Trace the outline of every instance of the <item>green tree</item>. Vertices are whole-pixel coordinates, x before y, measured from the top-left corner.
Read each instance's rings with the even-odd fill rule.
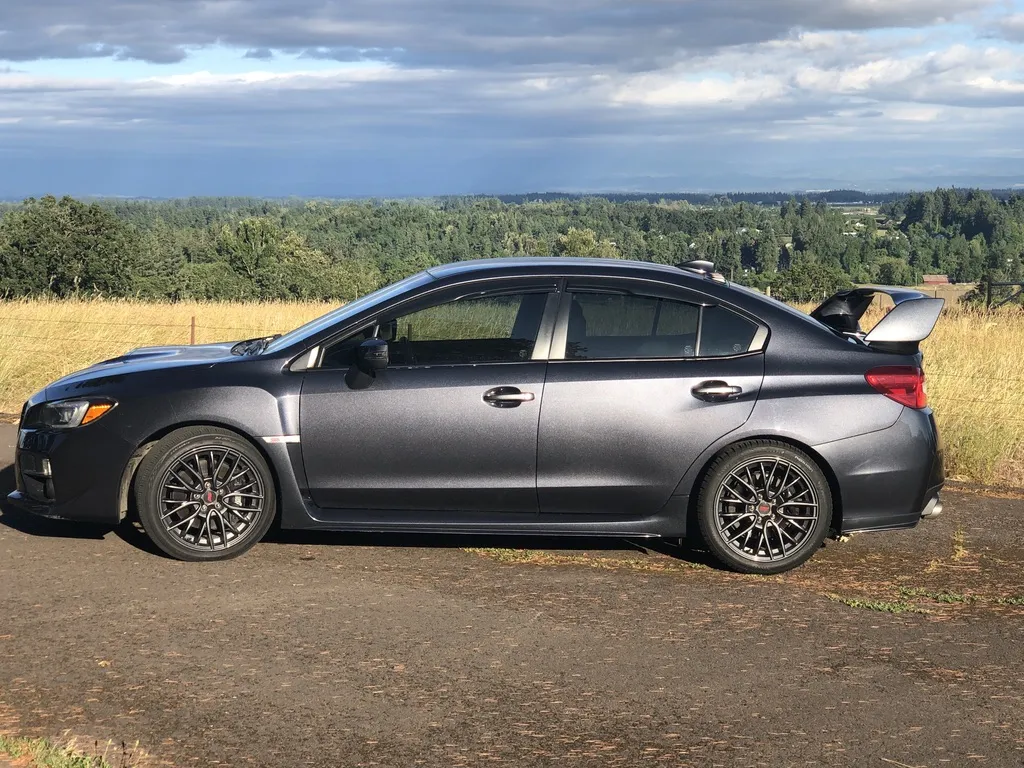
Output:
[[[620,258],[620,254],[615,243],[608,240],[599,240],[593,229],[569,227],[566,233],[557,238],[555,246],[556,255],[575,257]]]
[[[0,224],[0,295],[23,295],[50,293],[59,296],[87,293],[122,296],[131,294],[140,256],[140,239],[133,229],[98,204],[86,204],[68,197],[58,199],[49,196],[39,199],[29,199],[19,208],[5,214]]]
[[[783,301],[808,302],[818,302],[838,291],[853,286],[849,278],[840,268],[801,257],[793,263],[789,269],[781,271],[772,286],[773,295]]]

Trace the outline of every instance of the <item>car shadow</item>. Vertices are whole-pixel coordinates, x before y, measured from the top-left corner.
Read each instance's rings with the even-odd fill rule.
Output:
[[[155,555],[162,555],[141,529],[127,521],[118,526],[93,523],[60,520],[41,517],[22,510],[7,502],[6,497],[15,487],[14,467],[12,463],[0,468],[0,525],[35,537],[100,540],[112,533],[133,546]]]
[[[557,551],[575,551],[640,552],[663,555],[688,562],[715,566],[708,553],[685,541],[680,545],[673,541],[658,539],[626,539],[599,537],[572,537],[407,533],[365,533],[283,530],[275,525],[264,538],[263,545],[331,546],[454,549],[475,548],[500,548]],[[168,557],[152,543],[133,512],[118,526],[48,519],[21,510],[6,502],[6,495],[15,487],[14,466],[10,464],[0,469],[0,525],[36,537],[101,540],[112,533],[129,545],[153,555]]]
[[[274,528],[264,538],[262,544],[298,545],[308,547],[333,546],[448,549],[506,549],[575,552],[630,552],[666,556],[689,563],[709,566],[717,569],[721,567],[697,541],[651,538],[634,539],[607,537],[477,534],[397,533],[366,533],[290,530]]]

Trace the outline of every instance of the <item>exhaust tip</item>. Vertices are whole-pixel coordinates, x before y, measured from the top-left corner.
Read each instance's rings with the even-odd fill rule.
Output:
[[[933,518],[939,516],[943,510],[943,506],[938,497],[933,497],[922,511],[921,516],[923,518]]]

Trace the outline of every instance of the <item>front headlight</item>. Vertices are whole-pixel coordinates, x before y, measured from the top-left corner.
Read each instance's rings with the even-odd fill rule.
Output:
[[[88,424],[100,418],[108,412],[116,405],[115,401],[100,399],[76,399],[51,402],[43,404],[39,412],[39,422],[46,427],[58,429],[72,428]]]

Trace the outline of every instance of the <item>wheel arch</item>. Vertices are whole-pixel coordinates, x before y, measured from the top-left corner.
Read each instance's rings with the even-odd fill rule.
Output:
[[[698,531],[697,512],[699,497],[699,491],[713,463],[725,452],[739,444],[759,440],[766,440],[785,444],[807,455],[819,468],[827,480],[832,497],[832,514],[829,528],[837,535],[842,531],[843,506],[840,486],[835,472],[826,460],[810,446],[794,438],[772,434],[751,434],[736,439],[720,447],[711,454],[701,466],[694,479],[688,501],[687,518],[687,532]]]
[[[127,517],[133,496],[132,489],[140,466],[147,454],[166,436],[180,429],[197,426],[218,428],[232,433],[248,442],[265,459],[274,483],[276,502],[275,520],[280,520],[282,504],[281,477],[275,461],[267,451],[260,441],[235,425],[213,419],[198,419],[166,425],[142,440],[133,452],[122,471],[118,494],[118,508],[121,521]]]

